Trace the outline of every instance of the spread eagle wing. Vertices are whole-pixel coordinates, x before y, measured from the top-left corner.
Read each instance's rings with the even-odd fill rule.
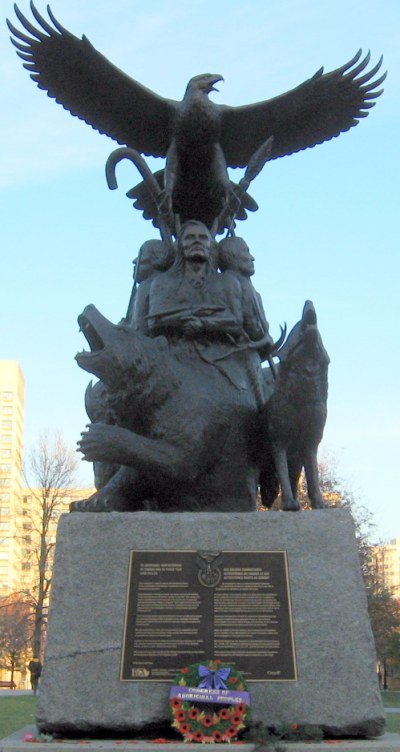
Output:
[[[12,35],[11,39],[24,63],[24,67],[31,72],[31,78],[52,97],[73,115],[83,120],[101,133],[106,134],[121,144],[125,144],[147,155],[165,157],[169,146],[171,125],[175,114],[177,102],[159,96],[124,73],[97,51],[84,35],[81,40],[61,26],[47,6],[51,24],[41,16],[31,1],[31,11],[40,28],[36,27],[28,21],[15,4],[15,14],[29,36],[15,27],[11,22],[6,20]]]
[[[311,78],[296,88],[269,100],[239,107],[221,106],[221,144],[228,167],[244,167],[261,143],[273,134],[274,138],[270,159],[286,156],[336,137],[358,124],[360,118],[367,117],[369,109],[375,105],[374,100],[384,91],[375,89],[386,79],[386,72],[374,81],[374,77],[381,67],[382,59],[369,71],[360,76],[370,62],[370,52],[359,62],[362,53],[360,49],[352,60],[334,71],[324,74],[322,68]]]

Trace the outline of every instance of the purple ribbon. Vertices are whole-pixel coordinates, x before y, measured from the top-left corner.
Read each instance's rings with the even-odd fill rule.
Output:
[[[214,689],[218,690],[227,688],[225,681],[229,676],[231,672],[231,669],[227,667],[223,667],[215,671],[210,669],[203,665],[199,665],[198,671],[199,677],[203,680],[198,685],[199,688]]]

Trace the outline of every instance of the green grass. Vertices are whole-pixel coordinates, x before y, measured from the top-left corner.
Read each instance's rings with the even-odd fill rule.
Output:
[[[391,713],[386,715],[386,731],[388,732],[400,734],[400,713]]]
[[[381,692],[382,700],[384,707],[388,708],[393,707],[400,708],[400,690],[385,690]],[[388,713],[386,716],[386,732],[396,733],[400,734],[400,712],[398,713]]]
[[[24,695],[15,697],[0,697],[0,740],[25,726],[35,724],[36,708],[36,698],[32,695]]]
[[[381,692],[382,700],[384,707],[400,707],[400,690],[385,690]]]

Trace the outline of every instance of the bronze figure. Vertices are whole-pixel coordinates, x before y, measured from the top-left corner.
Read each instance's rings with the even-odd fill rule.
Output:
[[[270,159],[285,156],[331,139],[350,129],[366,116],[381,92],[377,88],[386,77],[385,73],[375,78],[381,67],[382,59],[369,71],[370,54],[361,60],[361,50],[348,62],[335,70],[324,74],[322,67],[309,79],[292,90],[271,99],[238,107],[217,104],[209,100],[208,95],[223,78],[220,74],[202,74],[190,79],[181,102],[165,98],[148,89],[116,67],[94,48],[85,35],[79,39],[61,25],[48,7],[49,21],[42,16],[31,1],[30,7],[38,26],[34,26],[15,5],[15,12],[25,31],[20,30],[8,21],[13,43],[34,81],[73,114],[101,132],[143,154],[167,158],[162,180],[166,202],[183,221],[196,218],[210,226],[232,196],[235,187],[228,178],[227,167],[245,167],[252,156],[269,137],[274,136]],[[252,200],[244,195],[241,208],[255,209]],[[140,190],[134,194],[142,207],[144,194]]]

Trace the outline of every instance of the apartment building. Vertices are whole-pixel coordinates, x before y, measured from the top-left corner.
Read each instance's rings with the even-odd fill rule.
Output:
[[[394,597],[400,599],[400,538],[392,539],[388,544],[372,547],[372,565],[382,585],[389,590]]]
[[[40,548],[42,489],[26,488],[23,479],[24,400],[25,387],[23,375],[19,363],[14,360],[0,360],[0,543],[0,600],[19,593],[36,594],[38,581],[38,553]],[[69,511],[69,503],[74,500],[88,497],[95,489],[59,489],[52,514],[46,539],[49,555],[47,561],[47,576],[51,578],[54,545],[56,540],[57,526],[60,515]],[[19,688],[29,688],[29,672],[23,667],[17,670],[14,679]],[[10,681],[9,671],[0,667],[0,680]]]
[[[13,360],[1,360],[0,365],[0,418],[1,422],[0,443],[0,597],[4,597],[18,589],[20,585],[21,559],[21,548],[18,536],[19,529],[18,514],[22,492],[23,431],[24,413],[24,378],[18,362]]]
[[[39,544],[41,490],[24,488],[22,467],[23,459],[24,411],[24,379],[19,363],[13,360],[0,360],[0,418],[1,422],[0,443],[0,599],[17,592],[30,590],[37,574],[35,559]],[[55,542],[58,519],[61,514],[69,511],[69,503],[74,500],[88,497],[95,489],[60,489],[59,496],[54,506],[47,542],[51,545]]]

